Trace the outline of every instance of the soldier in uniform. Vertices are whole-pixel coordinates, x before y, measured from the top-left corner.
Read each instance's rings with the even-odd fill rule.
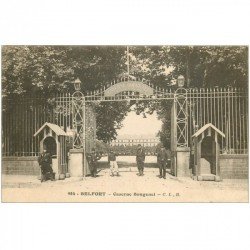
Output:
[[[119,173],[118,165],[116,159],[116,155],[112,149],[111,149],[108,155],[108,161],[110,165],[110,175],[113,176],[114,176],[115,172],[117,176],[120,176]]]
[[[144,166],[145,156],[145,152],[141,145],[139,143],[136,154],[136,159],[137,165],[139,172],[139,176],[143,176]]]
[[[159,151],[157,155],[157,162],[159,165],[159,170],[160,174],[159,177],[162,178],[162,176],[165,180],[166,178],[166,169],[167,165],[170,160],[170,154],[169,150],[166,150],[162,144],[160,151],[159,149]]]
[[[49,153],[45,148],[43,152],[38,158],[38,162],[40,166],[41,170],[41,182],[45,181],[49,179],[52,181],[54,181],[55,180],[53,170],[51,166],[52,162],[52,158],[50,153]]]
[[[101,156],[100,154],[96,152],[95,148],[92,148],[91,153],[87,154],[87,159],[89,166],[91,174],[92,177],[96,177],[97,173],[97,162],[100,158],[101,160]]]

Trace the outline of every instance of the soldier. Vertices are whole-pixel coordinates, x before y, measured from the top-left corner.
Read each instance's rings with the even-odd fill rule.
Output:
[[[166,178],[166,170],[167,164],[170,160],[170,154],[169,150],[166,150],[162,144],[160,151],[159,149],[159,151],[157,155],[157,162],[159,165],[159,170],[160,174],[159,177],[162,178],[162,176],[165,180]]]
[[[97,175],[97,162],[101,157],[101,155],[100,154],[96,152],[95,148],[92,148],[91,153],[87,154],[87,160],[90,168],[91,176],[95,178]]]
[[[136,156],[136,160],[139,172],[139,176],[143,176],[144,166],[145,156],[145,152],[141,145],[139,143],[137,150]]]
[[[111,149],[108,155],[108,161],[110,165],[110,172],[111,176],[115,176],[114,175],[115,172],[118,177],[119,175],[118,165],[116,159],[116,155],[112,149]]]
[[[52,162],[52,158],[50,153],[45,149],[44,149],[42,154],[38,157],[38,162],[40,166],[41,170],[41,182],[45,181],[49,179],[52,181],[56,180],[55,179],[52,167],[51,166]]]

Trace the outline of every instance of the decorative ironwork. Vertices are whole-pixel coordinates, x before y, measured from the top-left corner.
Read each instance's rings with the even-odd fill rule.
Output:
[[[177,132],[177,148],[180,147],[188,147],[188,121],[187,102],[187,90],[183,88],[180,88],[176,90],[174,99],[176,107],[176,120]]]
[[[72,96],[72,101],[73,111],[72,109],[73,115],[73,129],[75,133],[74,132],[73,147],[76,148],[83,148],[85,143],[85,98],[82,92],[78,91],[76,91]]]
[[[180,128],[179,133],[182,143],[190,145],[190,137],[194,134],[196,130],[208,123],[212,123],[226,135],[226,138],[221,141],[221,152],[225,154],[246,154],[248,151],[248,94],[246,90],[235,88],[188,88],[186,95],[187,101],[181,109],[187,110],[188,123],[184,134]],[[73,105],[72,96],[68,93],[63,93],[53,96],[53,102],[48,104],[48,99],[43,96],[28,96],[12,99],[3,99],[2,126],[2,156],[37,156],[39,151],[39,139],[33,137],[34,132],[46,122],[54,123],[67,130],[68,128],[72,130],[75,126],[73,123]],[[183,98],[170,89],[161,90],[161,89],[154,87],[154,94],[148,97],[140,94],[127,93],[123,93],[121,98],[113,98],[118,101],[127,100],[152,100],[156,99],[175,100],[175,105],[180,110]],[[110,99],[103,97],[99,90],[88,93],[88,102],[85,97],[86,110],[89,104],[97,104],[103,101],[107,101]],[[189,137],[183,141],[182,137],[186,138],[186,134]]]
[[[154,85],[149,82],[149,81],[131,76],[125,75],[104,86],[97,90],[87,92],[85,96],[85,102],[101,101],[105,102],[106,101],[121,101],[129,99],[134,100],[138,100],[167,99],[174,99],[174,92],[169,88],[161,88]]]
[[[96,120],[95,105],[91,103],[87,103],[85,109],[86,110],[85,113],[86,118],[85,119],[86,128],[85,139],[85,146],[86,152],[90,152],[93,147],[95,147],[96,133]]]
[[[61,94],[55,95],[57,96],[53,98],[53,103],[50,103],[53,109],[53,119],[52,117],[53,123],[59,124],[58,125],[61,127],[66,131],[70,129],[72,129],[72,120],[73,114],[72,101],[72,97],[70,94],[66,93],[67,94]]]

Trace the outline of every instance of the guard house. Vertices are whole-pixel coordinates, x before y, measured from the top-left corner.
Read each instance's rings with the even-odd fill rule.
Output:
[[[219,155],[220,155],[220,142],[223,137],[225,137],[225,134],[215,127],[213,124],[210,123],[205,125],[196,132],[192,137],[194,152],[193,176],[197,180],[206,180],[219,181],[221,180],[220,173]]]
[[[69,177],[68,172],[67,159],[68,149],[68,145],[69,137],[65,131],[57,125],[55,124],[46,122],[43,125],[40,129],[38,129],[34,136],[39,136],[40,146],[40,152],[43,152],[44,147],[45,148],[51,153],[52,157],[52,166],[53,170],[56,174],[57,178],[62,179],[66,178],[65,177],[65,176]]]

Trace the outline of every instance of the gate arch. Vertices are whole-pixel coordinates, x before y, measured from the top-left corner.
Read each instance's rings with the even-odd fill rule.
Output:
[[[103,85],[100,88],[93,91],[87,91],[85,94],[85,102],[102,101],[109,101],[114,100],[118,101],[122,99],[132,98],[127,94],[117,97],[118,94],[127,92],[136,93],[140,95],[140,99],[148,100],[149,99],[153,99],[161,97],[163,99],[174,99],[174,93],[171,89],[158,87],[152,84],[148,81],[144,79],[140,79],[135,77],[129,76],[131,77],[125,77],[117,79],[109,83],[110,84]],[[134,99],[138,98],[138,96],[134,95]]]
[[[141,94],[148,96],[150,96],[154,94],[154,89],[150,86],[142,82],[138,81],[122,81],[124,82],[119,82],[113,85],[112,85],[104,91],[104,96],[109,97],[114,97],[115,95],[125,91],[139,92]]]

